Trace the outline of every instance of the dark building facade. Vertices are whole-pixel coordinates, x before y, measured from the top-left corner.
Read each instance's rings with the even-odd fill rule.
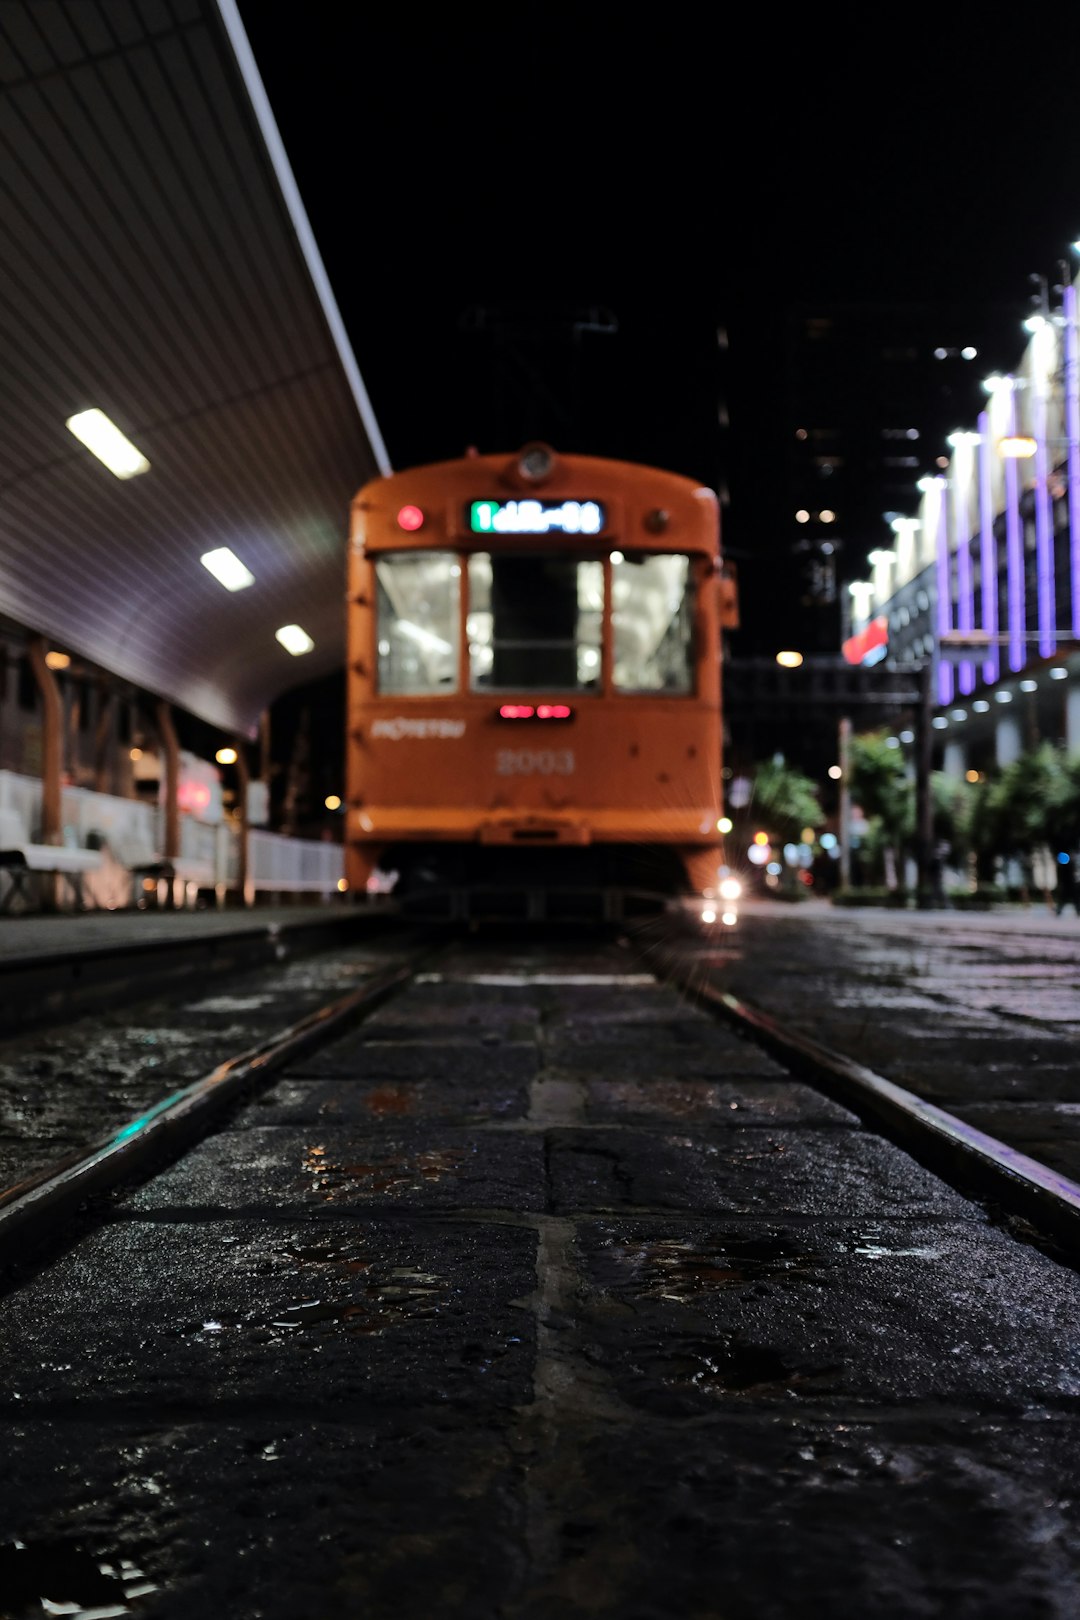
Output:
[[[788,315],[785,528],[799,579],[806,651],[836,651],[849,631],[844,583],[863,574],[870,551],[892,543],[891,522],[898,517],[914,517],[919,507],[918,480],[946,465],[948,433],[974,418],[980,405],[980,382],[988,370],[1015,362],[1022,347],[1022,299],[1015,307],[872,303],[794,306]]]

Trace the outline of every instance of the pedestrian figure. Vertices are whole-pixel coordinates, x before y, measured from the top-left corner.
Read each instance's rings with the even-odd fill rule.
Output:
[[[1069,858],[1059,865],[1055,898],[1055,912],[1059,917],[1067,905],[1071,905],[1079,918],[1080,916],[1080,897],[1078,893],[1075,872],[1075,863]]]

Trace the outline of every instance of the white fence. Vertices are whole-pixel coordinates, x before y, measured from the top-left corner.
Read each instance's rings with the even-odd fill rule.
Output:
[[[156,805],[73,787],[62,788],[62,842],[69,847],[101,849],[104,858],[101,870],[87,875],[83,881],[84,900],[93,907],[122,908],[138,897],[133,890],[132,868],[159,860],[163,845],[164,812]],[[344,853],[341,844],[295,839],[251,828],[248,843],[249,878],[257,895],[305,893],[326,899],[336,895],[344,873]],[[230,824],[210,825],[181,813],[179,861],[199,870],[198,890],[213,891],[219,901],[236,885],[239,869],[239,835]],[[41,841],[42,783],[39,779],[0,770],[0,808],[18,812],[31,842]],[[0,871],[0,903],[10,880]],[[148,878],[147,898],[157,885]]]

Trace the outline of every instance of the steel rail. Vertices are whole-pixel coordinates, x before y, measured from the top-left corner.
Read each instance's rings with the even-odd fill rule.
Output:
[[[659,976],[674,984],[686,998],[727,1019],[795,1073],[874,1126],[965,1195],[975,1196],[1026,1222],[1033,1232],[1051,1240],[1075,1261],[1080,1259],[1080,1185],[854,1060],[788,1026],[771,1014],[700,978],[700,964],[681,962],[652,945],[643,953]]]
[[[426,945],[413,959],[377,973],[355,990],[311,1014],[285,1030],[217,1065],[209,1073],[168,1095],[129,1122],[0,1192],[0,1267],[25,1258],[26,1248],[54,1229],[58,1219],[73,1212],[91,1196],[109,1192],[150,1173],[210,1133],[221,1117],[234,1105],[254,1094],[286,1065],[322,1044],[410,983],[433,949]]]

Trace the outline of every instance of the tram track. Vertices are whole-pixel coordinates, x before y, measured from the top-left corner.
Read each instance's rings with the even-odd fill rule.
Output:
[[[1080,1258],[1080,1187],[1059,1172],[906,1089],[851,1056],[828,1047],[703,975],[699,961],[680,954],[676,936],[660,940],[655,935],[636,948],[650,974],[778,1060],[789,1071],[844,1107],[966,1195],[983,1201],[1030,1227],[1030,1234],[1076,1260]],[[195,1078],[155,1097],[135,1116],[0,1187],[0,1267],[12,1264],[27,1248],[88,1199],[101,1196],[155,1171],[210,1134],[239,1104],[270,1084],[287,1066],[327,1044],[411,982],[431,959],[436,943],[431,936],[413,944],[408,959],[375,970],[357,988],[211,1066]],[[496,972],[476,981],[494,987],[502,981]]]
[[[110,1579],[131,1613],[153,1619],[220,1611],[282,1620],[348,1608],[380,1619],[432,1613],[432,1594],[452,1592],[454,1612],[522,1620],[579,1612],[666,1617],[712,1612],[718,1557],[746,1612],[783,1613],[792,1571],[828,1613],[917,1613],[926,1565],[951,1571],[973,1614],[1018,1613],[1076,1474],[1071,1446],[1080,1418],[1080,1279],[904,1152],[764,1039],[776,1033],[724,1003],[673,980],[673,952],[652,970],[634,939],[539,941],[446,934],[368,964],[365,983],[282,1033],[275,1048],[238,1054],[211,1093],[215,1128],[191,1143],[146,1121],[143,1165],[113,1159],[117,1188],[62,1228],[4,1298],[0,1414],[9,1469],[0,1486],[0,1569],[28,1598],[85,1602]],[[70,1591],[45,1585],[60,1550],[75,1571]]]

